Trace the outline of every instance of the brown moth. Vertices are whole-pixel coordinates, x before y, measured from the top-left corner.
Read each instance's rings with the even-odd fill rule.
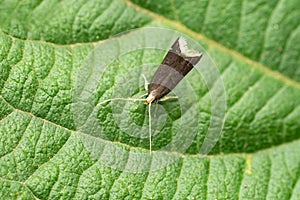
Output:
[[[188,49],[185,39],[183,37],[179,37],[174,43],[170,49],[167,53],[162,62],[156,71],[150,82],[148,86],[148,95],[146,99],[145,104],[147,105],[156,100],[160,99],[166,95],[175,88],[175,87],[184,77],[184,76],[188,74],[194,66],[198,63],[202,56],[202,54],[198,53],[193,50]]]
[[[152,150],[152,138],[151,131],[152,133],[151,122],[151,103],[162,98],[172,91],[176,86],[192,69],[199,61],[203,55],[200,53],[198,53],[193,50],[188,49],[185,39],[183,37],[179,37],[174,43],[169,50],[163,60],[154,74],[148,87],[148,91],[146,100],[141,98],[137,99],[133,98],[116,98],[104,100],[101,104],[108,102],[117,100],[132,101],[145,101],[145,104],[148,105],[149,125],[149,138],[150,154]],[[145,83],[147,83],[145,76]]]

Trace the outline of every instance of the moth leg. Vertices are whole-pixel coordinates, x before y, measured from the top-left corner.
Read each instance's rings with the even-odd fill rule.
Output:
[[[142,95],[138,98],[142,98],[147,96],[149,94],[147,93],[146,93]]]
[[[149,82],[147,80],[144,74],[141,74],[141,75],[144,80],[144,86],[146,92],[148,89]]]
[[[172,99],[178,99],[178,97],[176,96],[166,96],[162,98],[158,101],[161,102],[162,101],[166,101]]]

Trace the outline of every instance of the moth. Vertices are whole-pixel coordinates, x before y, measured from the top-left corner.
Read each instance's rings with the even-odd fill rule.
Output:
[[[202,54],[194,51],[195,50],[188,49],[186,41],[183,37],[178,37],[171,47],[168,51],[163,60],[154,74],[148,86],[148,91],[146,99],[124,98],[116,98],[105,100],[99,104],[115,100],[136,101],[145,101],[145,104],[149,106],[148,108],[149,120],[149,131],[150,153],[152,144],[151,135],[151,103],[155,101],[159,101],[173,90],[176,86],[193,68],[200,60],[202,58]]]
[[[194,66],[198,63],[202,56],[202,54],[198,53],[193,50],[188,49],[185,39],[183,37],[179,37],[174,43],[170,49],[167,53],[162,62],[154,74],[148,87],[148,93],[145,104],[147,105],[156,100],[160,99],[172,91],[179,82],[191,71]]]

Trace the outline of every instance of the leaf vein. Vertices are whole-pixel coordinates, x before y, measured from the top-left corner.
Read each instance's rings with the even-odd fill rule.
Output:
[[[103,16],[104,13],[108,11],[115,1],[116,0],[110,0],[112,1],[108,1],[110,2],[106,9],[105,8],[104,12],[102,12],[99,16],[94,19],[89,28],[90,31],[93,27],[93,26],[100,17]]]
[[[272,19],[273,19],[273,17],[277,10],[279,5],[280,5],[280,0],[279,0],[276,5],[274,9],[272,9],[271,14],[269,16],[268,20],[266,24],[266,28],[264,32],[264,34],[263,41],[261,43],[262,45],[260,49],[261,49],[261,50],[258,61],[262,61],[263,56],[264,52],[267,39],[267,35],[268,35]]]
[[[272,100],[272,99],[276,98],[279,93],[285,89],[286,89],[286,86],[285,85],[281,85],[280,88],[277,89],[275,93],[273,93],[269,98],[268,96],[268,100],[262,105],[261,106],[255,113],[254,116],[251,121],[248,122],[248,124],[250,124],[254,122],[257,116],[259,116],[260,112],[262,112],[266,105],[267,106]]]
[[[245,157],[244,164],[244,173],[242,173],[242,176],[240,180],[241,180],[240,183],[240,185],[236,188],[240,188],[239,189],[237,196],[237,199],[242,199],[240,195],[241,195],[241,191],[243,188],[242,187],[244,178],[245,180],[245,175],[247,172],[248,165],[247,164],[246,159]]]
[[[288,194],[290,194],[289,198],[291,198],[292,197],[297,185],[297,183],[300,179],[299,180],[300,174],[300,165],[298,164],[297,170],[298,169],[295,176],[290,176],[292,177],[290,178],[295,177],[295,180],[292,185],[291,192]]]
[[[236,47],[238,46],[240,39],[241,31],[242,23],[244,15],[244,6],[245,8],[244,3],[244,1],[241,1],[240,5],[241,9],[239,19],[240,19],[239,22],[237,30],[237,39],[235,40],[236,42]]]
[[[128,7],[124,7],[123,9],[122,7],[122,11],[118,13],[117,19],[113,21],[113,24],[110,30],[109,36],[110,35],[114,34],[113,33],[113,30],[120,19],[122,19],[122,15],[124,14]]]
[[[0,60],[1,63],[5,58],[7,58],[11,51],[13,44],[13,39],[12,38],[8,38],[10,39],[9,46],[9,48],[5,53],[3,56],[3,59]],[[2,51],[1,52],[2,54]]]
[[[173,194],[173,196],[169,199],[174,199],[175,195],[177,191],[180,191],[178,187],[179,183],[178,183],[182,174],[183,165],[184,161],[184,159],[180,159],[182,160],[181,165],[182,166],[177,166],[181,168],[180,169],[177,175],[176,180],[176,189]]]
[[[0,177],[0,180],[3,181],[9,182],[12,183],[16,183],[21,185],[27,190],[28,190],[31,195],[37,200],[38,200],[40,199],[36,196],[35,195],[31,189],[25,184],[22,182],[14,180],[10,180],[2,177]]]
[[[291,115],[296,111],[297,111],[297,110],[300,106],[300,104],[299,104],[295,107],[293,108],[295,109],[293,109],[285,115],[283,119],[284,121],[288,119],[287,118]]]
[[[179,19],[176,7],[175,8],[174,0],[170,0],[171,7],[173,12],[173,16],[175,20],[179,22]]]
[[[75,15],[72,23],[69,24],[72,24],[72,39],[73,39],[77,38],[75,36],[75,26],[74,28],[75,24],[76,20],[77,22],[78,16],[79,14],[82,9],[83,7],[84,9],[84,6],[90,1],[85,1],[79,8],[76,12],[76,15]]]
[[[15,153],[15,151],[18,147],[24,137],[24,135],[25,135],[30,123],[32,120],[32,119],[31,117],[28,123],[27,123],[22,135],[21,136],[17,143],[16,142],[14,149],[13,147],[12,151],[10,151],[0,157],[0,158],[10,155],[8,154],[12,154],[14,151]],[[16,163],[15,163],[16,165],[18,164]],[[12,113],[14,113],[13,111]]]
[[[209,11],[211,4],[210,2],[212,1],[208,0],[207,3],[204,14],[203,24],[202,22],[203,26],[201,28],[200,26],[200,31],[198,32],[203,32],[203,27],[205,27],[205,25]]]
[[[122,170],[121,173],[119,173],[117,177],[115,176],[113,180],[113,182],[108,190],[109,191],[108,194],[108,199],[110,199],[111,191],[113,188],[117,180],[121,177],[124,172],[125,174],[125,170]],[[128,156],[126,162],[125,166],[124,164],[125,168],[126,170],[127,163],[128,165],[129,157],[130,152],[129,151]]]
[[[249,90],[255,86],[255,85],[259,84],[259,83],[261,80],[265,75],[261,75],[257,80],[250,85],[249,85],[247,90],[243,92],[243,93],[235,102],[232,106],[228,108],[226,114],[229,114],[232,109],[241,101],[242,101],[243,98],[252,90]]]
[[[268,175],[268,179],[266,191],[265,198],[262,199],[268,199],[268,194],[271,180],[272,168],[272,159],[270,157],[269,153],[265,154],[268,156],[268,160],[270,164],[269,165],[269,171],[267,172],[270,172],[265,174]]]
[[[283,68],[282,65],[283,59],[285,55],[286,47],[292,37],[294,33],[298,31],[298,29],[300,26],[299,24],[293,31],[290,31],[287,37],[286,41],[283,45],[280,59],[278,67],[278,69],[280,72]],[[295,71],[298,70],[299,70],[299,68],[298,66],[295,70]]]
[[[32,9],[32,13],[38,12],[37,11],[38,7],[40,7],[45,1],[44,0],[40,0],[40,2],[39,2],[35,5],[36,6],[30,9]]]
[[[5,81],[4,79],[4,84],[0,91],[0,94],[2,94],[4,87],[5,89],[5,83],[6,85],[7,81],[10,77],[11,73],[11,69],[16,65],[21,62],[24,58],[24,51],[25,47],[23,46],[22,52],[20,60],[19,60],[15,63],[8,67],[9,71],[8,69],[8,75],[6,79]]]
[[[145,194],[145,187],[147,182],[149,178],[150,172],[150,170],[147,172],[147,177],[145,179],[144,186],[143,184],[142,194]],[[154,157],[150,156],[151,161],[149,162],[151,162],[150,167],[150,169],[151,169],[153,158]]]
[[[232,62],[233,61],[229,62],[223,71],[222,70],[219,76],[219,78],[217,78],[214,82],[211,87],[211,89],[214,88],[215,84],[218,82],[217,79],[218,81],[221,76],[221,79],[231,66]],[[203,98],[204,100],[205,96],[209,94],[210,90],[209,87],[207,91],[205,91],[205,93],[201,96],[203,97],[199,98],[198,102],[200,102]]]
[[[57,165],[55,164],[57,163],[53,163],[56,167],[57,171],[58,169],[58,173],[57,178],[53,181],[56,181],[52,184],[51,185],[51,186],[48,198],[48,200],[50,195],[51,197],[51,193],[53,190],[54,186],[58,184],[59,177],[61,172],[60,171],[60,167]]]
[[[203,196],[207,197],[204,199],[208,199],[208,186],[210,174],[211,160],[209,159],[207,159],[207,174],[205,186],[206,186],[205,193],[205,195]]]

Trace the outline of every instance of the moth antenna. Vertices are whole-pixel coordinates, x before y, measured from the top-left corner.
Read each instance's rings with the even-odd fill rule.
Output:
[[[152,134],[151,119],[151,103],[149,103],[148,111],[149,119],[149,146],[150,154],[151,156],[152,148]]]
[[[144,82],[144,86],[146,92],[148,89],[149,82],[147,80],[144,74],[141,74],[142,78],[143,76]]]
[[[108,99],[98,103],[97,105],[101,105],[108,102],[117,100],[130,101],[134,101],[132,102],[139,101],[145,101],[145,99],[137,98],[111,98],[113,99]]]

